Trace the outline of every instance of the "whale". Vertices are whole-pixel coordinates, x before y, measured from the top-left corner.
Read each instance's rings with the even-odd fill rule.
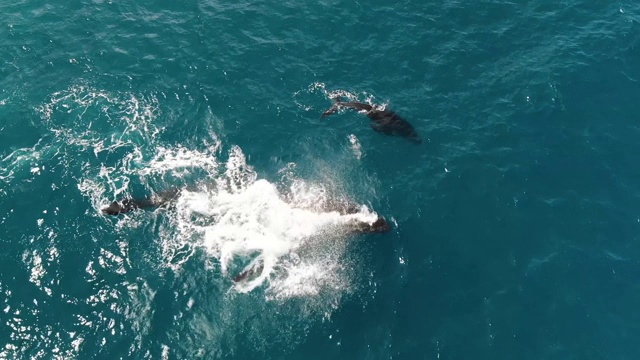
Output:
[[[165,190],[151,196],[142,198],[134,198],[130,197],[115,201],[114,201],[107,206],[101,209],[102,213],[109,215],[115,215],[124,214],[139,209],[153,209],[168,206],[172,200],[178,197],[180,190],[178,189],[172,189],[170,190]]]
[[[334,96],[332,99],[334,103],[329,109],[322,113],[321,118],[324,118],[344,108],[349,108],[354,109],[366,115],[371,121],[370,125],[373,130],[384,135],[393,135],[402,137],[419,145],[422,141],[415,129],[411,124],[394,112],[389,110],[383,110],[377,109],[368,104],[359,102],[343,102],[340,96]]]

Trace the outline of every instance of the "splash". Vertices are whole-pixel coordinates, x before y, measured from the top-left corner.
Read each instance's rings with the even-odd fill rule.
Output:
[[[210,155],[216,153],[220,143],[216,143],[204,151],[192,150],[186,148],[182,146],[177,146],[176,148],[158,147],[155,155],[149,162],[147,166],[141,169],[138,173],[140,175],[161,174],[171,171],[178,175],[183,176],[189,173],[189,169],[201,169],[210,174],[214,174],[218,167],[218,163],[216,159]],[[137,160],[143,162],[142,157]]]
[[[247,165],[239,147],[233,147],[224,172],[216,181],[216,189],[206,192],[195,192],[185,191],[178,200],[177,209],[180,238],[193,239],[194,232],[200,234],[200,244],[210,255],[218,260],[222,274],[229,278],[244,269],[260,268],[253,277],[232,286],[237,292],[248,292],[265,284],[268,296],[275,298],[316,294],[330,283],[334,289],[346,287],[345,278],[340,278],[339,259],[344,249],[344,227],[353,221],[374,222],[378,216],[363,205],[359,213],[345,215],[325,209],[328,202],[327,189],[317,184],[310,185],[301,180],[292,181],[284,196],[277,185],[264,179],[258,179],[253,169]]]
[[[359,160],[362,158],[362,150],[361,145],[358,139],[354,134],[350,134],[348,137],[354,156]]]

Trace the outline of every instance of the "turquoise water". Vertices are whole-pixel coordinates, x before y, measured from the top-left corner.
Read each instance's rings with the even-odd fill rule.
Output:
[[[0,359],[638,359],[640,247],[640,171],[637,165],[640,106],[640,5],[633,1],[410,1],[396,2],[181,2],[159,1],[131,2],[87,1],[64,4],[18,1],[1,4],[0,126]],[[416,128],[424,141],[420,145],[372,131],[365,116],[348,110],[320,120],[335,93],[396,111]],[[349,199],[363,207],[355,217],[368,220],[375,212],[393,223],[391,233],[356,236],[339,231],[349,219],[321,208],[330,198]],[[104,217],[99,208],[123,196],[142,196],[174,187],[187,188],[171,208]],[[230,278],[257,256],[265,257],[265,272],[253,282],[234,285]]]

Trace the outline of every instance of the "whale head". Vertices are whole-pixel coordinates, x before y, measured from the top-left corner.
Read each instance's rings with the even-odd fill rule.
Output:
[[[353,224],[349,231],[355,233],[359,234],[378,233],[384,233],[389,232],[391,228],[388,222],[384,218],[380,217],[372,223],[363,222],[359,221]]]
[[[109,205],[101,209],[104,214],[111,215],[116,215],[128,212],[136,208],[135,204],[129,199],[125,199],[120,202],[114,201]]]

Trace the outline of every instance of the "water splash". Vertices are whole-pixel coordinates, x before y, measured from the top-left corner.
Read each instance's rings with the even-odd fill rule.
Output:
[[[215,189],[207,192],[184,192],[178,201],[177,208],[179,238],[192,241],[196,232],[201,238],[200,245],[212,256],[218,260],[222,274],[229,275],[232,271],[239,272],[243,266],[259,259],[262,269],[255,278],[237,283],[232,287],[239,292],[247,292],[267,283],[266,291],[274,298],[318,293],[327,283],[337,284],[341,282],[335,270],[339,265],[326,262],[337,261],[344,249],[345,226],[354,221],[375,222],[377,215],[364,206],[355,214],[343,215],[336,211],[327,210],[328,199],[326,189],[316,184],[310,185],[301,180],[293,181],[285,196],[280,192],[277,185],[264,179],[258,179],[252,168],[246,164],[245,159],[238,147],[233,147],[224,172],[217,180]],[[300,261],[290,261],[296,257]],[[332,249],[328,253],[327,246]]]

